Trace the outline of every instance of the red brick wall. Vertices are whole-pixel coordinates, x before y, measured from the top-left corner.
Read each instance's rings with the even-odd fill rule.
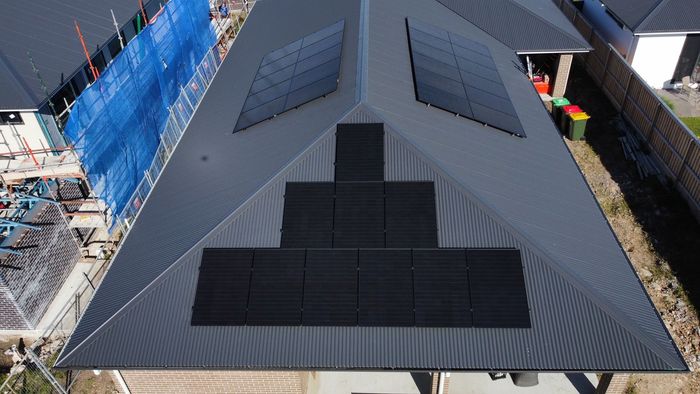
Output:
[[[625,393],[627,386],[629,378],[629,374],[603,374],[600,380],[596,389],[596,394],[621,394]]]
[[[250,394],[303,394],[302,385],[306,378],[306,373],[302,372],[254,371],[249,372],[239,371],[176,371],[122,370],[121,373],[128,387],[132,394],[160,394],[183,393]]]

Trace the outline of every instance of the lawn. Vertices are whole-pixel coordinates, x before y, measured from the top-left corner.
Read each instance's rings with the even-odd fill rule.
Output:
[[[690,130],[694,132],[696,136],[700,138],[700,117],[682,117],[681,120],[687,125]]]

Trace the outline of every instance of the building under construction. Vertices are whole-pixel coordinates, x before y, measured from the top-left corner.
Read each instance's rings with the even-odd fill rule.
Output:
[[[215,47],[217,35],[225,31],[219,19],[210,17],[210,1],[158,1],[76,0],[69,3],[46,0],[34,1],[30,7],[24,2],[13,0],[5,3],[0,18],[0,190],[0,330],[36,330],[57,294],[80,261],[94,262],[103,253],[102,244],[123,229],[117,218],[127,205],[145,198],[139,189],[149,175],[156,178],[159,171],[153,169],[154,158],[164,160],[160,151],[162,134],[175,114],[186,124],[190,117],[173,107],[186,98],[191,108],[198,100],[197,94],[182,98],[193,90],[203,91],[220,61]],[[203,58],[211,71],[189,85]]]

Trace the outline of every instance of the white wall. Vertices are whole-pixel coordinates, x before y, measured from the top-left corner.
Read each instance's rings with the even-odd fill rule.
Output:
[[[12,125],[0,124],[0,154],[5,154],[12,152],[25,151],[24,138],[32,150],[36,150],[47,149],[51,147],[50,143],[35,112],[20,112],[24,124]],[[35,152],[36,157],[46,155],[46,153]],[[21,156],[22,158],[27,156]]]
[[[584,15],[593,25],[596,30],[611,44],[616,48],[621,55],[626,56],[633,42],[634,37],[632,32],[626,27],[620,28],[613,18],[605,12],[605,8],[599,0],[585,0],[583,10]]]
[[[649,85],[654,88],[661,88],[672,79],[677,63],[685,42],[686,35],[664,35],[662,36],[637,36],[634,51],[630,59],[628,59],[632,66]]]

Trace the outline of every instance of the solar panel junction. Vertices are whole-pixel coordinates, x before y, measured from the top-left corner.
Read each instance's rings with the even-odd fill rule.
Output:
[[[234,129],[237,132],[330,93],[337,89],[340,71],[344,26],[344,19],[330,26],[302,38],[265,55],[262,60]]]
[[[416,20],[412,18],[406,19],[416,96],[417,100],[422,102],[521,137],[526,136],[513,105],[502,81],[495,63],[488,48],[477,42],[428,24]]]

